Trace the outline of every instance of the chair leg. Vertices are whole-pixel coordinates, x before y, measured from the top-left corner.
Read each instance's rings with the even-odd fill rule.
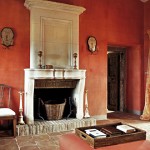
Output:
[[[15,138],[16,136],[16,116],[14,116],[13,123],[13,134]]]

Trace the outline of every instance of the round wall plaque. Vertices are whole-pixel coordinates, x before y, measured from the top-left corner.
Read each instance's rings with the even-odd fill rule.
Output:
[[[94,52],[96,51],[96,47],[97,43],[96,38],[94,36],[90,36],[87,41],[88,46],[88,50],[93,53]]]
[[[12,46],[13,45],[14,33],[12,29],[13,28],[8,27],[4,27],[1,31],[2,44],[7,47]]]

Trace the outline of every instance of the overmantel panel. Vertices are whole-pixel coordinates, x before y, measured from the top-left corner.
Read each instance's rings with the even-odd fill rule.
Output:
[[[73,53],[77,53],[78,57],[77,56],[76,63],[78,69],[79,63],[79,15],[85,11],[85,8],[77,6],[60,3],[43,0],[26,0],[24,5],[30,10],[30,27],[31,25],[30,34],[30,68],[38,68],[39,61],[38,54],[39,51],[42,51],[42,65],[49,65],[49,64],[54,66],[54,68],[73,68],[73,64],[74,62],[73,57]],[[45,21],[50,22],[50,20],[53,21],[54,25],[57,31],[58,24],[56,22],[60,23],[60,25],[59,26],[63,28],[62,22],[70,22],[66,28],[68,28],[69,35],[66,31],[66,36],[65,36],[67,40],[65,44],[60,43],[62,42],[58,42],[52,44],[51,37],[49,40],[44,38],[49,36],[50,37],[54,35],[49,34],[51,30],[44,25]],[[58,53],[62,53],[62,55],[64,51],[64,56],[59,55],[58,60],[54,62],[53,60],[54,58]],[[60,30],[60,37],[57,38],[61,38],[63,42],[63,39],[61,36],[61,32],[63,35],[65,30]],[[60,66],[57,64],[61,64]],[[56,52],[56,55],[55,54],[54,52]],[[57,36],[59,35],[58,33]]]

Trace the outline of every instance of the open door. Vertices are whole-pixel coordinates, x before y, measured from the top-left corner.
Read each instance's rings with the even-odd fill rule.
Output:
[[[125,63],[126,65],[125,58],[125,48],[111,47],[109,45],[108,50],[108,73],[107,94],[107,98],[108,98],[107,102],[107,106],[108,110],[115,111],[124,111],[125,109],[125,74],[126,70]]]

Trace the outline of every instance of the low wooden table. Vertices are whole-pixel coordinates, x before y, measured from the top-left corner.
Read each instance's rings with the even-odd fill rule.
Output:
[[[148,140],[144,140],[132,142],[126,143],[115,145],[102,147],[95,149],[93,148],[87,143],[83,140],[81,139],[76,135],[72,133],[68,133],[70,134],[67,134],[60,136],[59,140],[60,146],[60,150],[150,150],[150,141]]]

